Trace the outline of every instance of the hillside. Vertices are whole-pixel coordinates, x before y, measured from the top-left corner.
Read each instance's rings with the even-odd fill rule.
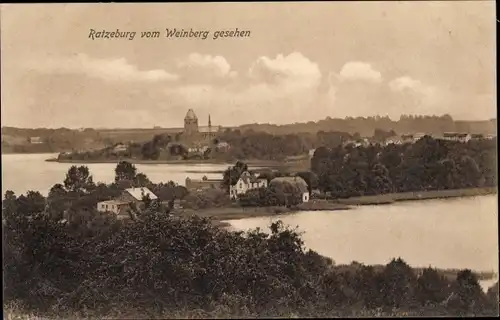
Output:
[[[250,130],[278,135],[301,133],[315,134],[320,131],[334,131],[352,134],[358,133],[362,136],[371,137],[376,129],[393,130],[398,134],[423,132],[434,134],[441,134],[445,132],[463,132],[489,134],[496,134],[496,119],[480,121],[455,121],[449,116],[402,116],[397,122],[387,117],[350,118],[342,119],[329,118],[315,122],[299,123],[282,125],[264,124],[247,124],[232,128],[244,132]],[[64,128],[52,129],[40,128],[32,129],[8,127],[2,127],[2,153],[58,152],[76,150],[88,150],[97,149],[123,142],[133,141],[139,143],[151,140],[154,135],[161,134],[173,134],[179,132],[183,128],[154,128],[120,129],[70,129]],[[29,137],[40,137],[41,144],[33,144],[29,142]]]

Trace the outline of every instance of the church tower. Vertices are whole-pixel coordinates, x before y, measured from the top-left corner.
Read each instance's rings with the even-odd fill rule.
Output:
[[[193,110],[189,109],[185,117],[184,122],[184,133],[188,135],[192,135],[193,134],[198,133],[198,119]]]

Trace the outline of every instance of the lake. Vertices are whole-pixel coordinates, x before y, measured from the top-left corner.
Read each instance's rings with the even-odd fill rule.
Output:
[[[4,194],[6,190],[13,190],[17,196],[30,190],[35,190],[39,191],[46,196],[53,185],[57,183],[63,183],[66,174],[69,168],[73,165],[80,165],[75,163],[68,163],[46,162],[46,159],[57,157],[57,154],[2,154],[2,193]],[[227,169],[227,165],[221,164],[214,165],[210,164],[192,164],[188,165],[176,164],[136,164],[137,171],[147,175],[151,181],[155,183],[173,181],[184,186],[186,177],[195,178],[199,179],[205,176],[214,179],[223,177],[218,173],[207,173],[211,171],[218,171]],[[85,164],[89,169],[95,182],[104,182],[109,183],[114,181],[116,164],[112,163],[92,163],[90,164]]]
[[[469,198],[402,202],[390,205],[370,206],[361,206],[347,211],[317,212],[307,212],[270,218],[257,218],[228,221],[234,229],[241,230],[258,227],[266,230],[273,220],[280,219],[286,224],[293,226],[298,225],[305,233],[303,237],[307,247],[332,258],[337,264],[349,263],[355,261],[367,264],[385,264],[392,258],[400,257],[412,266],[419,267],[432,266],[442,268],[468,268],[481,271],[498,271],[498,208],[496,195]],[[29,190],[37,190],[46,195],[51,187],[56,183],[62,183],[71,164],[43,161],[55,155],[47,154],[10,154],[2,156],[2,193],[10,189],[18,195]],[[138,171],[144,173],[154,182],[165,182],[171,180],[184,186],[186,176],[199,179],[204,175],[210,178],[221,178],[220,174],[202,173],[225,169],[227,165],[178,165],[158,164],[144,165],[138,164]],[[116,164],[87,164],[96,182],[113,182]],[[483,286],[490,286],[494,280],[482,282]],[[185,171],[198,171],[193,174]]]
[[[412,266],[421,267],[456,268],[498,272],[498,208],[496,195],[456,199],[432,200],[401,202],[388,205],[359,206],[347,211],[326,211],[301,212],[296,214],[273,217],[262,217],[228,221],[234,230],[246,230],[258,227],[268,232],[271,222],[280,219],[287,225],[292,227],[299,226],[299,231],[304,231],[303,239],[307,247],[333,259],[338,264],[347,264],[356,261],[367,264],[386,264],[393,258],[400,257]],[[491,286],[496,280],[482,282],[483,288]]]

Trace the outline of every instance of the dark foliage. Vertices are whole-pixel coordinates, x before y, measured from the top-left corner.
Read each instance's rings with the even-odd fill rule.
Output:
[[[454,189],[481,187],[493,187],[497,185],[496,159],[497,155],[496,140],[472,140],[467,143],[463,143],[433,139],[427,136],[413,144],[391,145],[385,147],[375,146],[352,148],[317,148],[311,162],[311,168],[318,176],[320,189],[331,192],[333,196],[338,198],[355,196],[402,192]]]

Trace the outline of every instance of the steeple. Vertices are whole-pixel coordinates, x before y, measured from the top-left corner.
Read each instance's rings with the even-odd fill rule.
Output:
[[[211,129],[211,118],[209,113],[208,118],[208,125]]]

